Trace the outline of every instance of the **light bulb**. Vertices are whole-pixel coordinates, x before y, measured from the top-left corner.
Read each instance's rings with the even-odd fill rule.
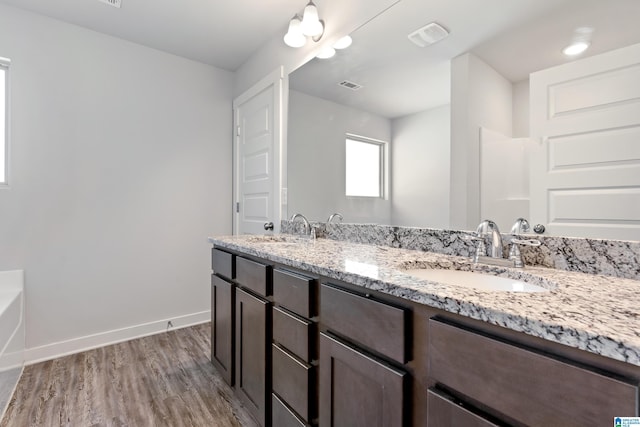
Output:
[[[334,48],[332,47],[326,47],[328,48],[323,48],[316,56],[317,58],[322,59],[326,59],[330,58],[334,56],[336,52]]]
[[[323,24],[321,23],[319,19],[317,7],[316,7],[311,0],[307,5],[304,10],[303,16],[301,24],[302,33],[306,36],[314,37],[318,36],[322,34],[324,30]]]
[[[343,37],[336,42],[333,47],[335,49],[344,49],[348,47],[352,44],[352,38],[348,35]]]
[[[291,19],[288,30],[284,37],[284,41],[288,46],[296,48],[304,46],[306,43],[306,38],[303,34],[301,28],[301,22],[298,14]]]

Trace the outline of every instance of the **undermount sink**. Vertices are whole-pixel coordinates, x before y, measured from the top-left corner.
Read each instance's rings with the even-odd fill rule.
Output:
[[[548,292],[549,290],[543,287],[520,280],[497,276],[490,274],[478,272],[445,269],[431,268],[423,268],[421,269],[415,269],[405,270],[404,273],[422,279],[445,284],[463,286],[481,290],[494,291],[529,292]]]

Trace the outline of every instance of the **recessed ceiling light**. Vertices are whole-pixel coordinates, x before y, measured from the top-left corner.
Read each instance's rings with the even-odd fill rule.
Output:
[[[571,43],[562,50],[562,53],[567,56],[576,56],[581,54],[589,48],[592,34],[595,29],[588,27],[580,27],[575,29],[573,35]]]
[[[562,53],[567,56],[576,56],[581,54],[588,49],[588,48],[590,44],[586,42],[576,42],[569,45],[562,50]]]

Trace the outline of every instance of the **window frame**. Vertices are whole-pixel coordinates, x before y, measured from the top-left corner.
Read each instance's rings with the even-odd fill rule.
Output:
[[[3,100],[5,108],[4,121],[5,119],[4,128],[4,140],[1,149],[4,149],[4,180],[0,179],[0,188],[8,188],[10,183],[10,122],[10,101],[11,97],[10,88],[10,70],[11,60],[0,56],[0,69],[2,69],[5,74],[5,89],[4,100]]]
[[[345,174],[344,193],[346,198],[351,199],[367,199],[371,200],[376,199],[386,200],[388,192],[387,184],[388,168],[388,142],[386,141],[354,134],[346,133],[344,141],[345,141],[344,148],[345,158],[344,162],[345,166]],[[346,190],[347,166],[346,152],[347,146],[347,142],[349,140],[378,146],[380,154],[379,159],[379,196],[348,195]]]

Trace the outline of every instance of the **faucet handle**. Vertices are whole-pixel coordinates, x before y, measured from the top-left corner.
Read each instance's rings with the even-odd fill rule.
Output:
[[[530,225],[528,221],[526,219],[522,218],[518,218],[513,225],[511,229],[511,234],[516,235],[527,233],[530,231]]]
[[[469,241],[477,241],[484,240],[480,237],[475,235],[469,234],[463,234],[461,237],[461,239]]]
[[[513,238],[512,240],[511,238],[511,243],[515,245],[521,245],[526,246],[537,247],[541,245],[541,241],[534,239],[523,239]]]
[[[511,245],[509,249],[509,254],[508,258],[513,261],[515,267],[520,268],[524,267],[524,262],[518,245],[534,247],[541,246],[541,241],[534,239],[523,239],[514,238],[510,239]]]

